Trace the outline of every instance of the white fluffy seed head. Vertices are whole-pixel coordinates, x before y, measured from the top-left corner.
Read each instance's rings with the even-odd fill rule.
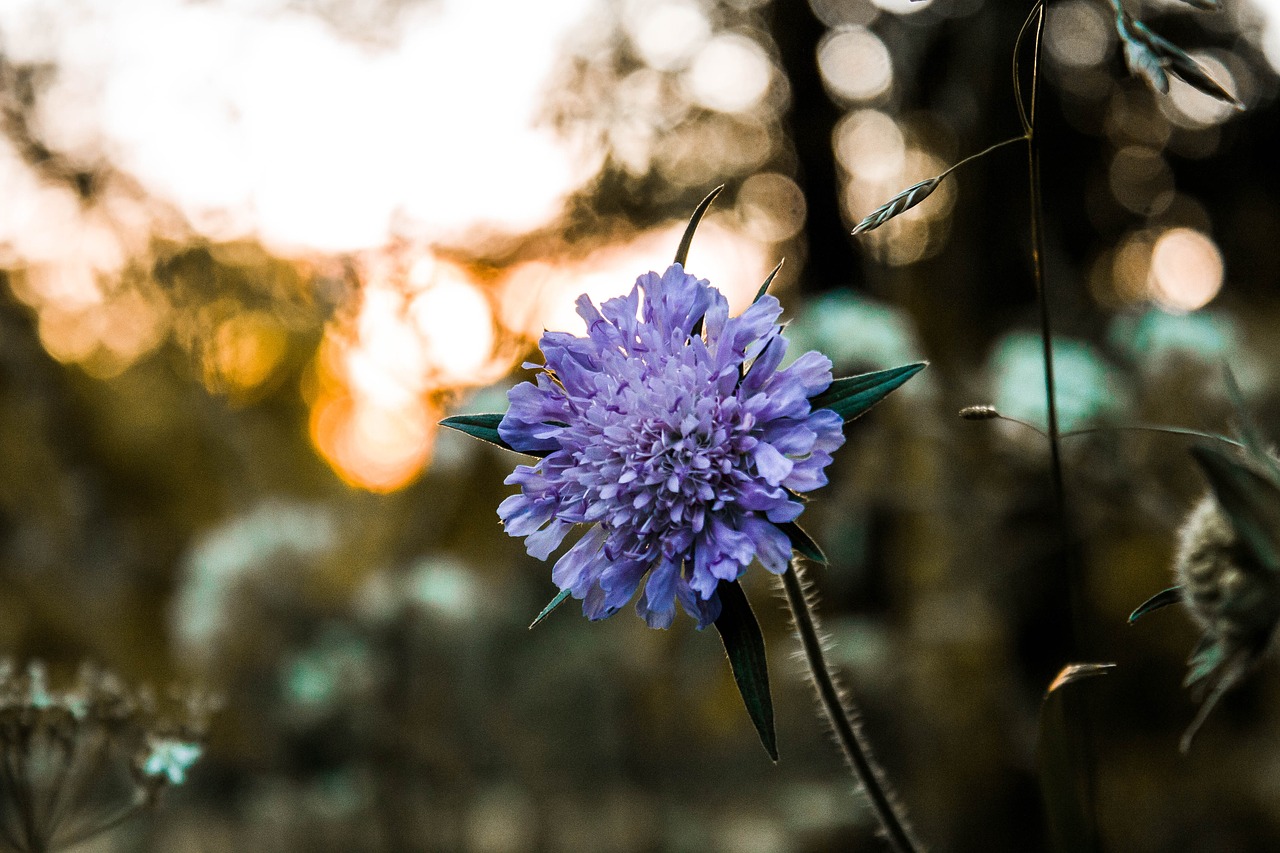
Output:
[[[1175,564],[1178,581],[1184,585],[1186,603],[1191,613],[1209,635],[1245,644],[1256,643],[1265,645],[1280,618],[1280,580],[1260,566],[1252,564],[1228,518],[1212,495],[1206,495],[1191,512],[1181,530]]]

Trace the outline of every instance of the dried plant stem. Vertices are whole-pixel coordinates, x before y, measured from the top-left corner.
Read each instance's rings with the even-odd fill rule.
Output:
[[[1190,428],[1153,424],[1126,424],[1122,425],[1110,425],[1077,429],[1060,433],[1060,440],[1089,435],[1123,432],[1147,432],[1200,438],[1228,445],[1240,449],[1245,447],[1244,443],[1218,434]],[[998,420],[1013,423],[1034,432],[1047,439],[1049,435],[1031,422],[1002,414],[998,412],[983,419]]]
[[[981,151],[966,157],[949,167],[937,176],[935,180],[940,181],[963,166],[969,163],[977,160],[991,153],[1004,147],[1017,144],[1023,141],[1027,136],[1023,136],[1013,137],[991,145]]]
[[[1031,249],[1041,331],[1052,481],[1063,555],[1063,575],[1061,581],[1065,587],[1070,616],[1067,625],[1069,647],[1074,654],[1080,649],[1076,623],[1083,611],[1080,584],[1076,582],[1061,455],[1061,436],[1057,410],[1051,317],[1045,261],[1042,184],[1041,177],[1041,149],[1038,131],[1037,110],[1040,81],[1040,62],[1045,20],[1045,3],[1041,0],[1035,5],[1023,28],[1023,34],[1034,19],[1030,101],[1025,113],[1030,209]],[[1096,849],[1099,835],[1096,802],[1096,763],[1093,756],[1091,728],[1086,710],[1082,706],[1075,715],[1077,744],[1084,767],[1081,794],[1089,835],[1086,849]],[[1015,87],[1019,78],[1017,62],[1019,52],[1015,50]]]
[[[67,837],[58,839],[57,850],[74,847],[89,839],[111,830],[124,823],[142,812],[146,806],[148,801],[144,795],[138,795],[130,803],[126,804],[111,814]]]
[[[1040,147],[1037,129],[1037,107],[1039,84],[1039,61],[1043,35],[1044,11],[1043,3],[1038,3],[1034,12],[1034,30],[1030,104],[1026,114],[1026,135],[1030,198],[1031,250],[1041,330],[1051,465],[1055,499],[1059,514],[1065,517],[1065,490],[1062,470],[1053,353],[1051,314],[1047,291],[1047,280],[1044,258],[1044,237]]]
[[[782,577],[782,583],[816,692],[851,769],[866,794],[887,839],[897,853],[915,853],[919,849],[912,838],[905,821],[898,811],[880,771],[875,765],[857,720],[857,713],[847,693],[842,695],[826,662],[815,614],[810,605],[798,561],[794,561]]]

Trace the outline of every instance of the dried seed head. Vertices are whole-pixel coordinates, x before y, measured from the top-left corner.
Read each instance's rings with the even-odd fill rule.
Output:
[[[958,413],[960,418],[974,421],[996,419],[1002,417],[997,409],[991,405],[975,405],[962,408]]]
[[[0,790],[13,806],[0,809],[0,846],[26,850],[46,850],[73,846],[111,828],[155,801],[162,789],[182,783],[200,754],[209,703],[188,700],[163,709],[147,691],[131,689],[112,674],[86,665],[73,683],[63,688],[53,687],[44,666],[37,661],[20,670],[7,660],[0,660]]]
[[[1181,531],[1175,566],[1179,581],[1184,585],[1184,598],[1193,616],[1210,635],[1232,639],[1241,643],[1265,645],[1280,618],[1280,584],[1274,574],[1252,563],[1225,514],[1214,497],[1209,494],[1194,508]]]
[[[1250,556],[1213,494],[1206,496],[1192,511],[1181,531],[1175,565],[1176,574],[1183,587],[1183,601],[1204,632],[1188,661],[1189,670],[1184,683],[1202,705],[1183,737],[1181,747],[1186,753],[1197,731],[1219,699],[1248,673],[1269,645],[1280,617],[1280,578],[1256,563]]]

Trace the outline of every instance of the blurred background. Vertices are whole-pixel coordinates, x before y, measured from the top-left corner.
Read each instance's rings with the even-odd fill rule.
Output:
[[[223,698],[203,759],[157,811],[83,847],[103,851],[807,851],[883,849],[814,709],[772,580],[756,568],[745,581],[769,640],[782,762],[769,763],[741,707],[714,631],[651,631],[629,613],[592,625],[568,605],[530,633],[527,623],[555,593],[549,572],[496,524],[513,457],[434,426],[448,414],[499,411],[543,329],[580,330],[572,299],[615,295],[670,261],[688,213],[714,185],[728,186],[698,232],[688,264],[742,308],[776,262],[795,352],[821,348],[844,375],[928,358],[933,366],[856,424],[804,522],[832,559],[816,576],[834,658],[863,707],[868,732],[920,835],[937,851],[1045,850],[1035,755],[1040,697],[1060,667],[1075,660],[1117,661],[1113,675],[1085,683],[1103,847],[1119,851],[1270,851],[1280,848],[1280,674],[1271,662],[1221,704],[1186,758],[1176,746],[1196,707],[1179,685],[1197,630],[1173,608],[1126,627],[1131,608],[1168,584],[1175,531],[1203,488],[1179,437],[1111,432],[1065,439],[1070,542],[1057,533],[1044,440],[1011,422],[960,422],[956,410],[979,402],[1042,425],[1044,397],[1029,246],[1025,155],[1015,146],[964,167],[919,207],[857,240],[849,227],[901,189],[1020,131],[1010,77],[1012,45],[1030,6],[999,0],[235,0],[2,0],[0,34],[0,653],[68,672],[88,658],[137,683],[199,685]],[[1221,365],[1230,363],[1268,434],[1279,436],[1280,172],[1279,7],[1274,0],[1229,0],[1214,14],[1169,0],[1129,3],[1129,11],[1187,50],[1246,105],[1236,112],[1176,81],[1162,98],[1128,75],[1105,1],[1054,0],[1047,15],[1041,108],[1049,275],[1064,429],[1149,422],[1228,431]]]

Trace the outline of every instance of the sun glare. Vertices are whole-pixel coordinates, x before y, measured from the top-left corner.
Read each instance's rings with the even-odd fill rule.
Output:
[[[572,264],[553,265],[542,261],[523,264],[513,269],[502,286],[502,324],[535,340],[545,330],[583,333],[583,321],[576,313],[575,300],[584,293],[597,303],[628,292],[639,274],[651,270],[662,272],[684,229],[684,223],[673,223],[664,228],[649,231],[624,244],[603,248]],[[700,226],[686,266],[691,273],[707,279],[727,296],[733,314],[745,309],[771,267],[766,252],[768,246],[720,223],[711,215]]]
[[[286,369],[298,326],[253,302],[268,262],[282,261],[306,287],[309,269],[334,269],[336,315],[328,323],[304,385],[313,445],[345,481],[364,489],[391,491],[415,479],[428,462],[444,398],[496,380],[515,366],[517,345],[549,328],[581,331],[573,302],[583,292],[598,302],[628,289],[641,271],[663,268],[683,230],[683,221],[614,242],[579,260],[526,263],[500,274],[441,259],[442,246],[467,247],[488,234],[518,235],[545,228],[600,170],[605,152],[546,121],[544,90],[587,23],[613,20],[649,67],[630,76],[626,110],[645,116],[664,104],[663,85],[680,90],[679,107],[634,139],[636,165],[678,185],[697,186],[725,170],[745,177],[735,206],[714,212],[700,229],[688,267],[724,291],[739,312],[767,274],[774,245],[799,233],[807,216],[804,195],[788,174],[763,171],[775,141],[761,115],[784,93],[769,43],[723,25],[697,0],[636,1],[612,16],[600,0],[523,4],[494,0],[448,0],[395,6],[390,25],[342,4],[86,0],[65,4],[15,0],[0,4],[0,49],[6,62],[56,69],[39,89],[35,117],[43,142],[75,164],[111,164],[88,204],[68,182],[44,180],[6,140],[0,140],[0,259],[18,297],[34,309],[43,345],[52,356],[101,377],[116,375],[170,338],[190,352],[207,390],[248,403]],[[171,295],[159,270],[174,259],[187,287],[227,274],[242,288],[193,311],[185,294]],[[696,104],[717,114],[686,135],[663,132]],[[252,246],[261,258],[242,265],[219,254],[221,246]],[[334,22],[334,14],[366,22],[376,33]],[[315,317],[328,316],[329,304],[318,298]]]

